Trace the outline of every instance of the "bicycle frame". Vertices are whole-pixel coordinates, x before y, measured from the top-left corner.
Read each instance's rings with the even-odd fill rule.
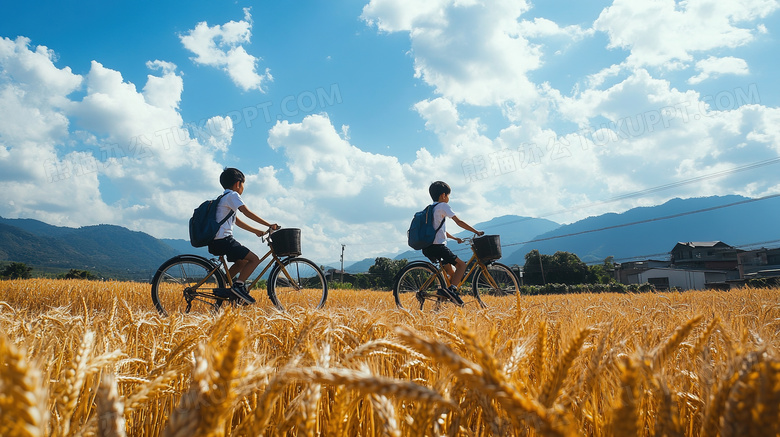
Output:
[[[472,274],[475,268],[479,268],[487,279],[492,287],[498,288],[497,284],[487,269],[487,265],[480,260],[476,255],[472,246],[471,245],[472,255],[468,262],[466,262],[466,269],[462,278],[457,286],[459,288],[463,285]],[[447,286],[453,285],[451,284],[449,275],[442,266],[440,261],[436,270],[444,279]],[[435,278],[432,276],[423,286],[423,288],[427,288]]]
[[[300,287],[287,271],[281,260],[273,251],[270,247],[268,251],[260,260],[258,264],[262,264],[270,255],[273,258],[263,269],[246,289],[251,290],[266,272],[271,268],[280,268],[285,276],[298,290]],[[228,287],[233,287],[233,281],[229,274],[229,269],[225,255],[219,255],[219,263],[214,263],[214,268],[203,279],[193,286],[194,289],[199,289],[206,281],[213,274],[222,267],[221,273],[223,274]],[[215,296],[196,292],[195,296],[204,296],[214,300]]]

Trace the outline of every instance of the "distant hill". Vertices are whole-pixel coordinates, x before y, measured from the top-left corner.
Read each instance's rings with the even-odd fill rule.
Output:
[[[117,279],[148,280],[161,263],[179,253],[169,245],[147,234],[112,225],[101,225],[73,228],[51,226],[39,221],[30,219],[12,219],[0,218],[0,261],[11,262],[23,262],[37,269],[53,272],[75,269],[88,270],[98,276]]]
[[[209,253],[206,247],[196,248],[192,246],[189,240],[177,239],[160,239],[160,241],[168,245],[174,249],[177,253],[184,254],[193,254],[200,255],[207,258],[211,258],[215,256]]]
[[[756,201],[740,196],[717,196],[704,198],[674,199],[657,206],[632,209],[621,214],[605,214],[562,226],[552,221],[518,216],[504,216],[473,225],[478,229],[501,236],[503,263],[523,265],[525,254],[534,249],[546,254],[564,251],[575,253],[585,262],[600,262],[610,255],[619,260],[665,257],[678,241],[722,241],[733,246],[755,245],[764,242],[770,247],[777,247],[780,235],[777,219],[780,214],[780,196]],[[204,248],[194,249],[187,240],[159,240],[147,234],[112,225],[101,225],[76,228],[53,226],[33,219],[8,219],[0,217],[0,262],[24,262],[37,270],[51,273],[64,272],[71,268],[88,270],[100,277],[119,279],[148,280],[162,262],[180,253],[196,253],[211,257]],[[373,257],[344,267],[346,271],[353,273],[365,272],[375,262]],[[422,259],[421,251],[409,251],[384,256],[396,259]],[[470,255],[468,248],[450,243],[455,252],[465,258]],[[460,232],[457,236],[468,236],[468,232]]]
[[[363,260],[352,264],[344,269],[348,273],[363,273],[367,272],[370,267],[375,264],[376,257],[370,257],[372,258],[367,258]]]
[[[780,197],[754,201],[744,197],[732,195],[700,198],[674,199],[657,206],[635,208],[620,214],[608,214],[584,219],[537,236],[527,244],[503,248],[503,263],[523,265],[525,254],[535,249],[550,255],[558,251],[565,251],[577,254],[584,262],[598,262],[612,255],[618,260],[653,258],[665,259],[676,243],[682,241],[721,241],[733,246],[750,245],[769,241],[780,240],[780,227],[776,224],[780,213]]]

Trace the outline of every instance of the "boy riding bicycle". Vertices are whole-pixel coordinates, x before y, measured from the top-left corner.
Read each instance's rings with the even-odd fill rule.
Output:
[[[238,276],[229,292],[233,295],[219,296],[236,300],[242,304],[251,304],[256,302],[246,288],[245,283],[260,263],[259,257],[233,238],[233,224],[260,237],[264,236],[265,232],[253,227],[237,217],[237,211],[241,212],[248,218],[275,231],[280,226],[268,222],[249,210],[240,197],[244,190],[245,175],[237,168],[225,168],[220,176],[220,183],[225,190],[216,210],[216,218],[218,222],[231,215],[221,226],[214,239],[208,246],[208,250],[211,254],[219,256],[226,255],[228,261],[234,263],[229,269],[230,278]]]
[[[447,238],[453,239],[460,244],[463,240],[448,233],[446,229],[446,217],[450,218],[460,227],[480,236],[485,233],[476,230],[456,216],[449,204],[451,189],[444,181],[436,181],[430,185],[429,190],[430,197],[436,203],[433,210],[433,227],[438,230],[432,245],[422,249],[423,254],[433,262],[441,261],[442,270],[449,276],[450,288],[437,290],[439,295],[450,300],[459,305],[463,305],[463,300],[459,297],[457,286],[462,279],[466,269],[466,263],[455,255],[446,245]]]

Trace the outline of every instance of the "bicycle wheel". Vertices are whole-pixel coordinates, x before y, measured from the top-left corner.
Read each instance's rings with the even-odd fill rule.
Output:
[[[399,273],[393,291],[395,301],[398,308],[405,309],[410,309],[415,308],[423,310],[427,302],[429,309],[438,309],[444,300],[437,297],[437,289],[445,287],[445,282],[440,274],[433,266],[426,263],[413,263],[404,267]]]
[[[503,296],[516,293],[520,290],[516,277],[508,266],[498,263],[492,263],[486,267],[490,277],[489,279],[482,269],[478,269],[475,273],[472,285],[473,292],[475,296],[486,295],[492,295]]]
[[[277,264],[268,277],[268,295],[274,305],[281,311],[294,307],[300,307],[310,309],[318,309],[324,307],[327,297],[327,284],[324,274],[316,264],[306,258],[289,258],[282,260],[283,271]]]
[[[208,311],[218,308],[223,301],[213,295],[213,288],[224,288],[226,283],[224,275],[215,265],[205,258],[184,255],[175,257],[160,265],[151,282],[151,296],[156,309],[165,317],[172,312]],[[198,287],[194,287],[205,278],[205,282]]]

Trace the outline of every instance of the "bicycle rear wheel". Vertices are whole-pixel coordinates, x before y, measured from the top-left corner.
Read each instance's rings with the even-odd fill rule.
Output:
[[[483,295],[490,295],[503,296],[516,293],[519,291],[517,279],[511,269],[505,265],[498,263],[492,263],[486,267],[490,277],[484,274],[483,269],[478,269],[475,273],[472,285],[473,292],[476,296]]]
[[[277,309],[284,311],[289,308],[298,307],[310,309],[318,309],[324,307],[327,297],[327,284],[323,271],[313,262],[303,257],[282,259],[283,270],[277,265],[270,274],[268,280],[268,296]]]
[[[427,304],[429,309],[438,309],[444,301],[437,294],[437,290],[445,287],[445,281],[439,273],[433,266],[426,263],[414,263],[406,266],[399,272],[393,291],[395,301],[398,308],[409,310],[415,308],[423,310]]]
[[[219,308],[222,300],[213,295],[213,289],[225,287],[226,280],[223,274],[215,265],[205,258],[189,255],[173,257],[161,265],[155,274],[151,282],[151,297],[156,309],[161,315],[166,316],[172,312],[189,312],[193,310],[203,312]],[[200,286],[196,287],[202,280],[203,282]]]

